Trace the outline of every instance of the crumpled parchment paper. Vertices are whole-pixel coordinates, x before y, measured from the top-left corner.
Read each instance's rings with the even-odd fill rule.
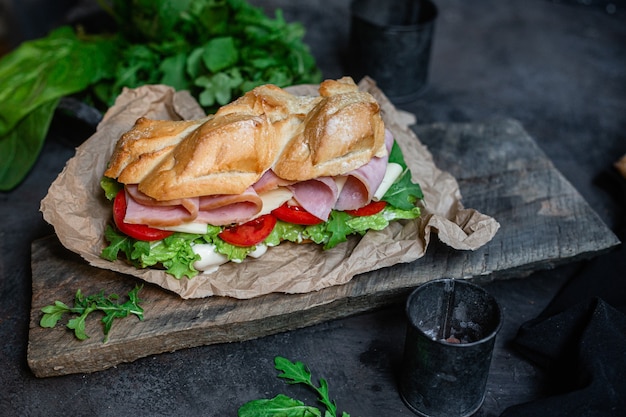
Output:
[[[168,86],[154,85],[124,90],[104,116],[95,133],[79,147],[49,189],[40,207],[45,220],[53,225],[60,242],[68,249],[78,254],[93,266],[131,275],[160,286],[186,299],[213,296],[224,296],[246,299],[274,292],[291,293],[304,293],[347,282],[358,274],[400,263],[410,262],[424,256],[433,233],[437,233],[440,240],[454,249],[473,250],[489,242],[501,226],[496,220],[475,210],[463,207],[457,182],[454,177],[436,167],[428,150],[409,127],[415,121],[411,114],[398,111],[371,79],[366,77],[359,84],[360,88],[371,93],[381,105],[384,122],[402,149],[415,181],[420,184],[425,195],[421,218],[412,221],[394,222],[383,231],[370,231],[362,237],[356,236],[326,252],[316,245],[284,243],[267,251],[260,259],[247,259],[241,263],[228,263],[219,267],[217,272],[179,279],[157,269],[138,269],[121,260],[110,262],[99,257],[105,243],[103,235],[106,224],[111,221],[111,203],[105,199],[99,183],[119,136],[132,127],[138,117],[144,116],[155,119],[191,119],[205,116],[203,110],[187,92],[176,92]],[[317,85],[292,86],[286,90],[298,95],[317,95]]]

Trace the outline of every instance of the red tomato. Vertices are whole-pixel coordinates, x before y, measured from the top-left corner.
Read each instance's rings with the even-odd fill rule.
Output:
[[[315,216],[310,213],[300,206],[296,205],[291,205],[284,203],[283,205],[272,211],[272,214],[282,221],[294,224],[305,225],[313,225],[318,224],[324,221]]]
[[[270,214],[264,215],[242,224],[226,228],[219,234],[219,237],[226,242],[236,246],[246,247],[248,246],[252,246],[262,241],[272,232],[277,221],[276,217]]]
[[[352,210],[345,210],[345,212],[353,216],[367,216],[372,215],[378,213],[384,209],[387,203],[384,201],[373,201],[368,204],[358,209]]]
[[[124,219],[126,212],[127,206],[125,192],[124,190],[120,190],[115,197],[113,205],[113,213],[114,221],[118,229],[123,233],[138,240],[151,241],[161,240],[173,234],[173,231],[166,231],[150,227],[146,225],[125,223]]]

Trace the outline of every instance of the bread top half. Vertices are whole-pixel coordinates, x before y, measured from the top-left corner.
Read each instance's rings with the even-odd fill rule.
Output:
[[[289,181],[303,181],[319,177],[345,174],[366,164],[374,157],[382,157],[387,153],[384,142],[384,127],[378,103],[369,93],[361,91],[349,76],[336,80],[326,80],[319,85],[319,96],[297,96],[273,85],[259,86],[236,100],[222,107],[214,114],[198,120],[172,121],[139,118],[133,127],[118,140],[105,175],[125,184],[137,184],[141,192],[159,201],[208,195],[240,194],[258,181],[269,168],[279,177]]]

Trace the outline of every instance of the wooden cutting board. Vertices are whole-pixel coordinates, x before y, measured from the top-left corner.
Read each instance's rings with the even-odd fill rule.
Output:
[[[102,291],[119,294],[122,298],[140,282],[137,278],[91,267],[78,256],[65,249],[54,235],[32,243],[32,300],[27,361],[36,377],[94,372],[150,355],[203,345],[248,340],[374,309],[391,303],[402,302],[411,289],[426,281],[443,277],[470,278],[483,281],[525,276],[533,271],[596,255],[617,245],[618,239],[571,185],[557,170],[519,123],[511,119],[483,124],[432,124],[413,127],[421,141],[427,145],[439,167],[453,174],[458,179],[465,207],[473,208],[498,220],[502,227],[491,242],[476,251],[456,251],[436,241],[432,242],[424,257],[408,264],[401,264],[357,276],[346,284],[307,294],[272,294],[248,300],[239,300],[222,297],[185,300],[156,286],[146,283],[139,294],[145,313],[144,322],[132,317],[115,321],[107,343],[103,343],[101,317],[95,314],[87,320],[88,340],[80,341],[62,324],[53,329],[40,328],[41,308],[58,300],[71,304],[77,289],[88,295]]]

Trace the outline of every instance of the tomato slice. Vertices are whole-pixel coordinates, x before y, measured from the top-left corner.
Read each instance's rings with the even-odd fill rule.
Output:
[[[123,233],[138,240],[151,241],[161,240],[173,234],[175,232],[162,230],[141,224],[133,224],[125,223],[124,220],[127,208],[126,196],[124,190],[120,190],[115,197],[113,204],[113,213],[114,221],[118,229]]]
[[[358,209],[352,210],[345,210],[345,212],[353,216],[367,216],[372,215],[378,213],[384,209],[387,203],[384,201],[373,201],[368,204]]]
[[[266,214],[258,217],[252,220],[242,224],[225,228],[218,236],[226,242],[236,246],[244,247],[256,245],[265,239],[272,232],[277,221],[276,217],[270,214]]]
[[[313,225],[318,224],[324,221],[313,215],[307,211],[303,207],[296,205],[290,205],[285,203],[271,212],[272,214],[282,221],[294,224],[305,225]]]

